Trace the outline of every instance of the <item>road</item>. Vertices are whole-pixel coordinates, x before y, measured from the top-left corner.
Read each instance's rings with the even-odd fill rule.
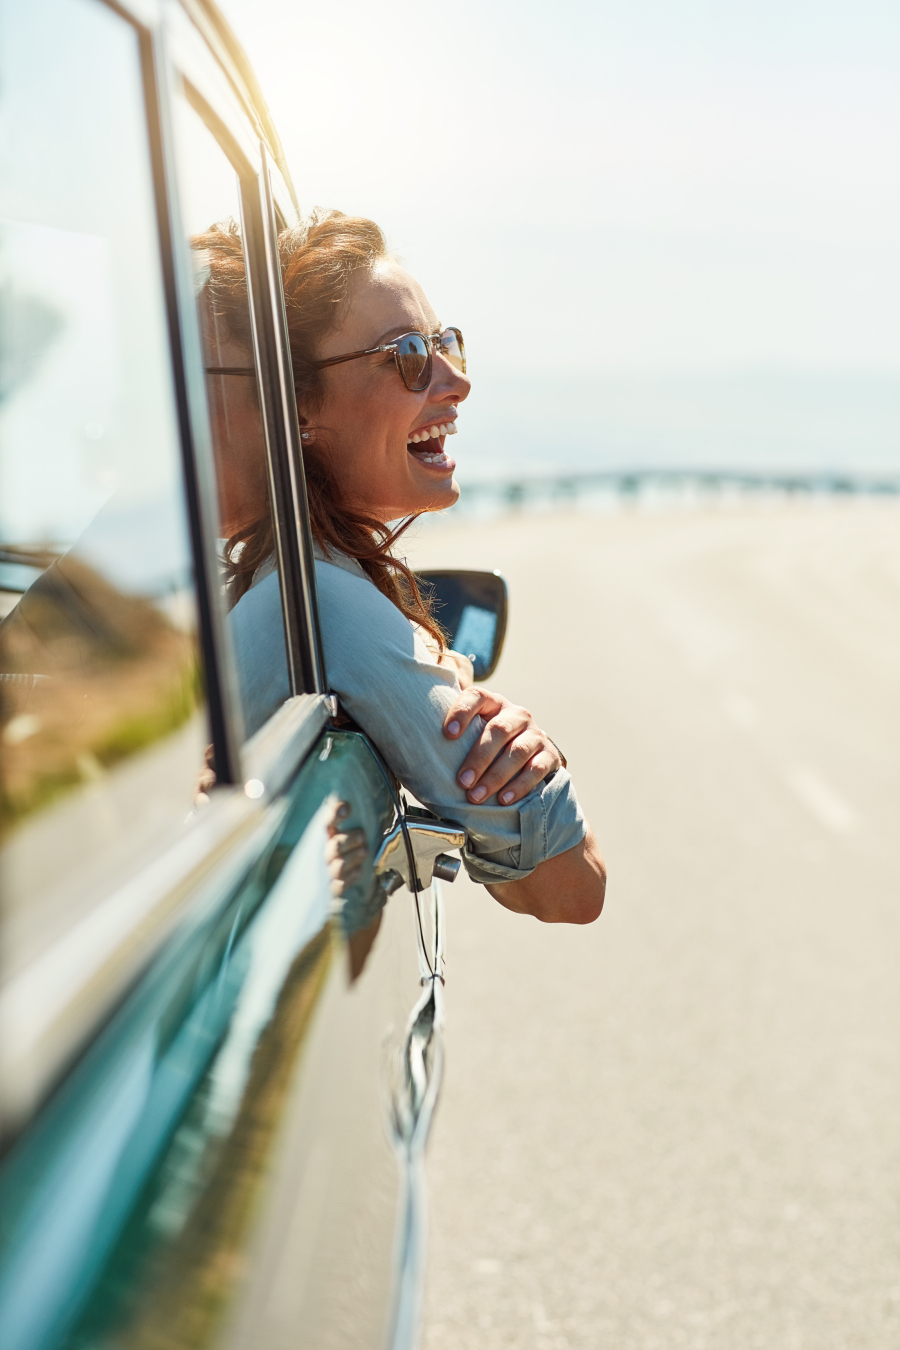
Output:
[[[849,1350],[895,1350],[900,1343],[900,508],[892,502],[847,501],[611,515],[534,515],[429,526],[408,550],[415,564],[499,567],[511,583],[512,610],[507,650],[492,683],[526,705],[561,745],[608,860],[609,884],[605,914],[589,929],[546,927],[506,912],[464,879],[448,889],[447,1070],[430,1152],[431,1238],[424,1350]]]

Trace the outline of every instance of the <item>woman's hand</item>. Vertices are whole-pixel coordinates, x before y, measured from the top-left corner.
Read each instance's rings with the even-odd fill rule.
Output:
[[[337,802],[327,829],[328,837],[325,850],[325,855],[331,881],[332,894],[336,897],[342,897],[348,887],[359,881],[368,852],[365,832],[361,829],[346,830],[343,824],[352,809],[347,802]]]
[[[443,724],[444,735],[451,739],[458,739],[477,715],[485,722],[483,729],[464,760],[456,777],[471,803],[480,805],[495,793],[501,805],[508,806],[522,799],[539,783],[565,763],[557,747],[535,723],[529,711],[486,689],[470,687],[463,692],[448,711]]]

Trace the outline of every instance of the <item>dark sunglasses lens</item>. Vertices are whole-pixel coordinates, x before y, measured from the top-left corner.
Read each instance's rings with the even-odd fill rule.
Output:
[[[420,391],[426,388],[430,382],[431,374],[431,355],[430,346],[420,334],[408,334],[397,340],[396,357],[402,378],[409,389],[415,391]]]
[[[443,355],[461,374],[466,372],[465,350],[461,333],[456,328],[448,328],[439,336]]]

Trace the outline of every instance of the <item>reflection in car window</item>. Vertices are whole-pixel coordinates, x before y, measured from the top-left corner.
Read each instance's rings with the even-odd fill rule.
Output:
[[[185,97],[176,98],[175,121],[180,166],[182,211],[192,251],[217,483],[220,573],[235,648],[245,734],[253,734],[290,693],[279,584],[274,555],[274,534],[267,476],[264,424],[256,375],[246,269],[240,228],[241,206],[238,175],[217,141]],[[270,641],[271,660],[263,670],[253,658],[255,628],[261,611],[279,638]]]
[[[2,935],[6,973],[20,964],[183,830],[209,736],[202,704],[195,603],[138,45],[133,29],[103,6],[76,0],[30,0],[27,5],[4,3],[0,58],[0,627],[0,878],[5,900]]]

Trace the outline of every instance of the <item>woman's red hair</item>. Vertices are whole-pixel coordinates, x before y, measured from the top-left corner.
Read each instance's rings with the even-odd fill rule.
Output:
[[[316,411],[323,397],[323,373],[314,366],[322,338],[338,322],[355,275],[388,255],[384,234],[374,221],[336,211],[315,211],[280,236],[279,244],[291,355],[298,404],[303,410]],[[444,648],[445,638],[411,570],[390,552],[394,544],[416,517],[412,515],[392,530],[373,516],[347,503],[324,455],[317,455],[315,447],[303,452],[312,534],[325,553],[338,551],[358,560],[376,586],[411,620],[423,626]]]

